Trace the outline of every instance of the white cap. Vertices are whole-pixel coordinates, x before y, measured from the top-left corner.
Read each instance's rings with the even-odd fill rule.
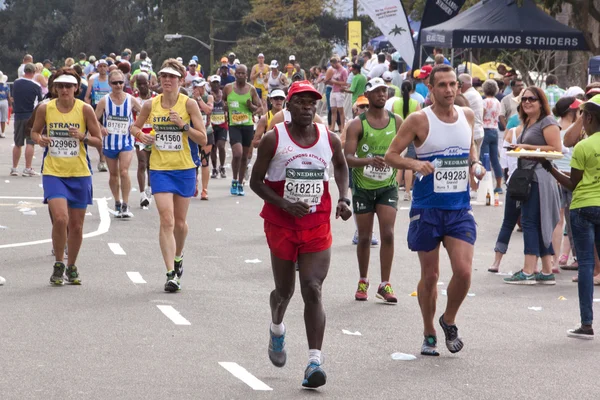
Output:
[[[181,63],[183,63],[183,61],[182,57],[178,57],[175,59]]]
[[[382,78],[376,77],[378,78],[373,78],[369,80],[366,86],[366,92],[369,92],[376,89],[380,87],[388,87]]]
[[[77,85],[78,84],[77,79],[73,76],[69,74],[64,74],[62,75],[61,75],[55,79],[54,79],[53,83],[68,83]]]
[[[236,57],[235,53],[231,52],[230,52],[228,56],[230,57],[231,56]]]
[[[295,61],[296,57],[295,59],[295,55],[290,55],[289,57],[289,61]]]
[[[209,77],[208,80],[210,83],[215,82],[219,82],[220,84],[221,80],[221,79],[219,75],[213,75]]]
[[[236,58],[233,63],[235,65],[239,65],[240,63],[239,59]]]
[[[387,82],[389,82],[393,80],[392,75],[390,71],[385,71],[382,75],[382,79]]]
[[[181,73],[175,69],[174,69],[170,67],[165,67],[159,71],[159,74],[164,73],[174,75],[178,77],[181,77]]]
[[[196,61],[192,59],[192,60],[189,61],[188,65],[197,65],[197,62]]]
[[[104,59],[100,59],[99,61],[98,59],[97,66],[102,65],[108,65],[108,62]]]
[[[277,60],[272,60],[270,64],[270,68],[278,68],[279,66]]]
[[[283,90],[279,89],[275,89],[269,94],[269,98],[279,97],[283,97],[285,99],[286,96]]]
[[[150,70],[148,63],[144,62],[143,61],[140,65],[140,70],[142,71],[146,71],[146,72]]]
[[[258,58],[259,57],[263,57],[264,59],[264,54],[263,53],[259,53],[257,57]]]
[[[204,87],[207,83],[205,79],[201,78],[197,78],[192,81],[192,86],[195,87]]]

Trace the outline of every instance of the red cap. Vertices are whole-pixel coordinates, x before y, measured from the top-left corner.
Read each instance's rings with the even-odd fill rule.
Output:
[[[296,94],[307,92],[312,93],[316,95],[317,99],[322,99],[322,96],[307,79],[302,81],[295,82],[290,86],[287,97],[286,101],[290,101],[291,98]]]
[[[568,107],[571,109],[578,109],[581,104],[583,104],[583,101],[579,99],[575,99],[571,105]]]
[[[586,95],[593,94],[599,94],[600,92],[600,88],[596,87],[594,88],[592,88],[586,92]]]
[[[430,65],[425,65],[420,68],[420,73],[418,77],[418,79],[425,79],[430,75],[432,70],[432,66]]]

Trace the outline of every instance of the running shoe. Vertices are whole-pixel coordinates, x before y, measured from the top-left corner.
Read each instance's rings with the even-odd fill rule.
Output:
[[[107,172],[108,170],[107,163],[105,162],[99,162],[97,166],[99,172]]]
[[[287,353],[285,347],[285,333],[280,336],[276,336],[269,328],[270,334],[270,339],[268,349],[268,354],[269,358],[273,365],[277,367],[283,367],[286,363],[287,357]]]
[[[205,201],[209,200],[208,196],[207,189],[202,189],[201,194],[201,200],[205,200]]]
[[[445,334],[446,341],[446,345],[448,349],[451,353],[456,353],[460,351],[465,346],[461,339],[458,335],[458,329],[456,325],[449,325],[443,320],[444,315],[442,314],[439,319],[440,326],[441,326]]]
[[[587,340],[591,340],[594,339],[594,332],[592,328],[585,328],[581,326],[575,329],[571,329],[567,331],[567,336],[570,337]]]
[[[31,168],[24,168],[22,172],[22,176],[26,177],[30,177],[39,176],[40,174]]]
[[[222,178],[226,178],[226,172],[224,167],[220,167],[219,170],[221,179]]]
[[[302,383],[302,387],[313,388],[317,388],[321,386],[325,385],[327,378],[326,374],[319,364],[314,363],[310,362],[305,371],[304,379]]]
[[[367,301],[368,299],[368,294],[369,282],[365,280],[361,279],[359,281],[357,290],[355,294],[355,300],[360,301]]]
[[[174,270],[177,277],[179,280],[182,276],[184,271],[183,264],[183,256],[182,254],[180,261],[174,260]]]
[[[121,208],[121,218],[129,218],[133,217],[133,215],[128,206],[126,203],[122,203]]]
[[[239,184],[238,182],[237,189],[237,195],[240,196],[245,196],[245,193],[243,184]]]
[[[355,233],[353,237],[352,242],[353,245],[357,245],[358,243],[358,232],[359,231],[355,230]]]
[[[147,207],[149,206],[150,202],[147,195],[145,191],[142,191],[140,194],[140,208]]]
[[[379,245],[379,241],[375,236],[373,233],[371,241],[371,246],[375,246]]]
[[[428,335],[423,338],[425,339],[424,340],[421,349],[421,355],[432,356],[438,356],[440,355],[437,349],[437,337],[434,335]]]
[[[81,280],[76,266],[73,265],[66,268],[66,275],[67,281],[69,284],[76,285],[81,285]]]
[[[409,192],[407,192],[404,194],[403,201],[408,201],[410,202],[412,200],[411,193]]]
[[[53,273],[50,278],[50,284],[55,285],[64,285],[64,279],[65,267],[64,263],[60,262],[55,262],[54,266],[53,267]]]
[[[494,193],[503,194],[503,189],[500,187],[498,187],[493,190]]]
[[[180,285],[178,281],[176,273],[172,269],[172,271],[167,272],[166,277],[167,275],[167,280],[165,284],[164,289],[166,292],[170,292],[172,293],[177,291],[180,290]]]
[[[555,285],[556,283],[555,276],[556,275],[552,274],[547,275],[540,272],[540,273],[536,274],[535,276],[535,280],[537,284],[546,285]]]
[[[115,208],[114,206],[115,216],[117,218],[122,218],[122,213],[121,209],[122,205],[120,202],[115,202]]]
[[[386,303],[395,304],[397,303],[397,299],[394,293],[393,289],[389,283],[384,284],[386,285],[380,285],[377,292],[376,297],[380,299],[385,301]]]
[[[217,169],[213,168],[212,171],[211,178],[214,179],[218,178],[218,173]]]
[[[1,133],[0,131],[0,138],[6,138],[6,137],[5,133]]]
[[[17,168],[11,168],[10,175],[11,176],[18,176],[19,174]]]
[[[510,277],[504,278],[504,283],[508,284],[521,285],[534,285],[537,283],[536,278],[536,274],[527,275],[523,273],[522,269],[521,271],[517,272]]]
[[[236,180],[232,180],[231,186],[230,189],[230,194],[236,196],[238,195],[238,183]]]

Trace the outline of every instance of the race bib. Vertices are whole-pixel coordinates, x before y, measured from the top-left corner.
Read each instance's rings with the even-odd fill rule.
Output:
[[[50,155],[53,157],[66,158],[76,157],[79,156],[80,147],[79,140],[75,138],[69,136],[69,130],[58,130],[50,129],[49,132],[50,143],[49,148]]]
[[[155,137],[155,146],[157,150],[164,151],[183,151],[183,133],[179,127],[175,125],[154,125]]]
[[[98,104],[103,97],[110,92],[100,91],[94,91],[94,97],[93,95],[94,104]]]
[[[106,119],[106,129],[108,130],[109,134],[125,136],[123,135],[129,135],[130,122],[128,117],[116,116],[112,116],[108,115]]]
[[[465,192],[467,188],[469,176],[468,158],[442,158],[436,160],[436,167],[434,173],[434,193],[452,193]]]
[[[223,113],[216,113],[218,114],[213,113],[212,115],[211,113],[211,123],[214,125],[221,125],[225,123],[225,114]]]
[[[377,167],[369,165],[365,165],[363,171],[363,175],[367,178],[377,181],[384,181],[392,177],[393,171],[391,167],[387,165],[383,167]]]
[[[250,122],[250,118],[248,114],[242,113],[232,112],[231,117],[232,124],[240,125],[245,124]]]
[[[284,198],[291,202],[296,202],[301,201],[313,206],[319,205],[321,202],[321,198],[324,192],[324,169],[302,169],[286,168],[286,180],[284,190]]]

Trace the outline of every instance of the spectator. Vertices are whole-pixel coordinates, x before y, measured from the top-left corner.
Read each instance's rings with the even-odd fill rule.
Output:
[[[369,72],[367,76],[369,80],[373,78],[380,77],[382,77],[383,73],[387,71],[388,71],[388,66],[386,63],[386,57],[384,53],[380,53],[377,55],[377,59],[378,63],[375,65],[373,65]]]
[[[512,116],[517,114],[517,108],[520,102],[516,100],[522,91],[524,86],[523,82],[521,78],[516,78],[511,81],[509,87],[511,92],[505,95],[501,102],[502,112],[499,119],[501,124],[507,129],[510,129],[508,125],[508,119]]]
[[[352,65],[351,70],[353,74],[351,85],[347,92],[352,94],[352,104],[356,104],[358,97],[363,95],[365,91],[367,80],[365,76],[360,73],[361,69],[361,63],[356,63]]]
[[[434,56],[436,57],[435,58],[434,63],[435,65],[444,64],[444,60],[445,58],[442,54],[438,54]]]
[[[14,132],[13,163],[10,174],[12,176],[18,176],[17,168],[21,155],[22,147],[27,143],[25,154],[25,168],[22,172],[22,176],[35,176],[40,175],[32,169],[32,163],[34,152],[34,144],[25,128],[28,120],[34,109],[36,104],[42,100],[42,95],[41,86],[33,80],[35,72],[35,66],[31,63],[25,65],[24,70],[24,77],[16,80],[13,85],[13,93],[14,105],[13,109],[15,118]]]
[[[478,149],[480,152],[484,136],[483,121],[483,100],[481,96],[473,86],[472,83],[472,77],[467,74],[460,74],[458,79],[461,92],[469,102],[470,107],[473,111],[475,115],[474,132],[474,139]]]
[[[421,95],[425,100],[429,94],[429,90],[427,85],[429,84],[429,76],[433,68],[429,65],[424,65],[418,72],[416,78],[418,82],[415,86],[415,91]]]
[[[65,67],[70,68],[75,64],[75,60],[73,58],[69,57],[70,58],[65,59]]]
[[[489,79],[483,83],[483,90],[485,97],[483,101],[483,121],[484,137],[481,152],[482,154],[489,153],[491,164],[496,182],[496,187],[493,192],[502,194],[502,169],[499,161],[498,146],[499,137],[498,136],[498,121],[501,110],[500,102],[495,97],[499,89],[495,80]]]
[[[443,64],[451,65],[449,60],[443,56],[443,50],[440,48],[434,48],[433,53],[434,58],[438,56],[436,55],[441,55],[443,58]]]
[[[546,77],[546,85],[545,94],[548,100],[549,106],[551,110],[555,107],[557,101],[565,94],[565,90],[558,87],[558,79],[555,75],[551,74]]]
[[[18,78],[22,78],[24,75],[24,69],[25,65],[29,63],[33,63],[33,58],[30,54],[26,54],[23,58],[23,59],[22,63],[18,69]]]
[[[5,128],[8,121],[8,111],[11,106],[12,100],[10,92],[10,87],[6,83],[9,78],[0,71],[0,138],[5,138]]]
[[[400,88],[402,85],[403,80],[401,75],[400,74],[398,69],[399,65],[397,61],[391,60],[389,66],[389,71],[391,72],[392,76],[392,84]]]

